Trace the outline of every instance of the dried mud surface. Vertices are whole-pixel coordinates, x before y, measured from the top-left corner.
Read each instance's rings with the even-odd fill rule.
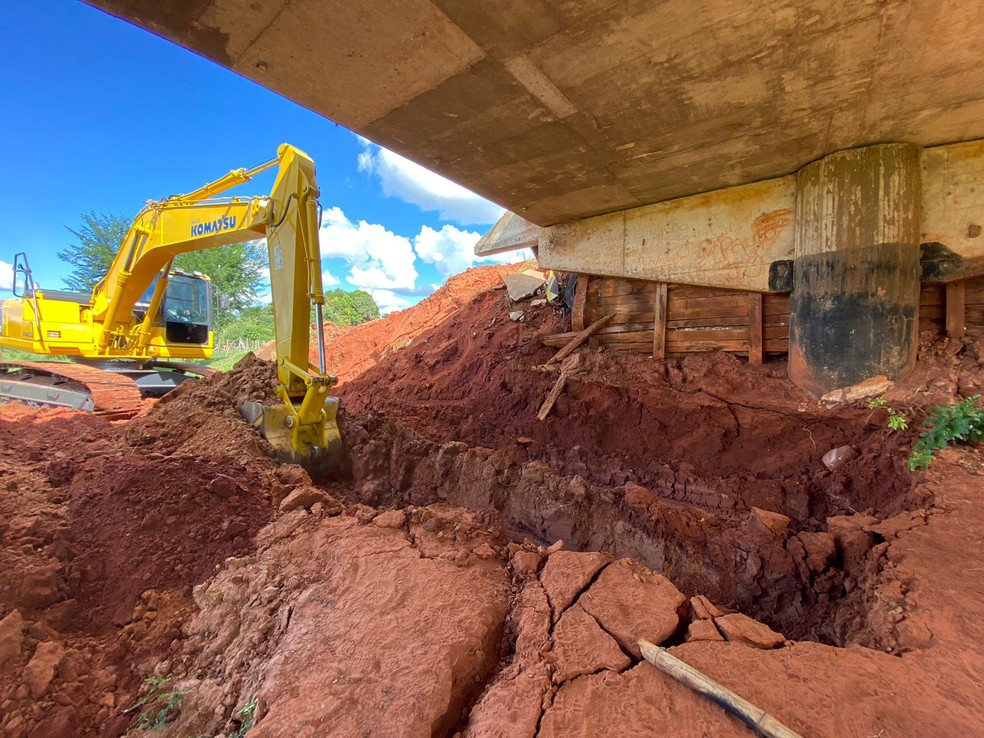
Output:
[[[392,345],[340,391],[351,479],[317,486],[300,467],[277,465],[265,443],[237,415],[241,400],[271,398],[273,366],[250,358],[231,373],[183,386],[134,420],[115,424],[79,413],[0,406],[0,734],[5,736],[152,735],[358,736],[747,735],[742,724],[640,661],[638,636],[661,644],[807,736],[973,735],[984,719],[984,611],[981,477],[984,457],[976,448],[946,451],[927,474],[910,475],[903,464],[915,432],[889,433],[884,412],[857,405],[825,409],[787,383],[782,364],[754,368],[722,355],[656,362],[643,357],[584,351],[551,415],[541,423],[534,415],[558,375],[541,367],[552,354],[539,339],[564,327],[554,308],[526,309],[526,322],[510,322],[501,290],[462,303],[407,344]],[[917,423],[923,406],[977,392],[983,376],[978,343],[926,342],[917,372],[885,397]],[[821,454],[847,444],[858,455],[835,473],[822,466]]]

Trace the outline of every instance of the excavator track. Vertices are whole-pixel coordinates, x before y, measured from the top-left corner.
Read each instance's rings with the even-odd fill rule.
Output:
[[[95,414],[114,420],[126,419],[135,416],[143,402],[140,390],[134,381],[125,376],[85,365],[65,362],[44,362],[18,361],[14,362],[0,362],[0,379],[4,390],[0,395],[13,399],[21,399],[32,404],[90,409]],[[80,393],[71,384],[81,385],[91,398],[91,407],[81,407],[66,398],[77,398]],[[30,392],[10,392],[8,388],[18,389],[30,384]]]

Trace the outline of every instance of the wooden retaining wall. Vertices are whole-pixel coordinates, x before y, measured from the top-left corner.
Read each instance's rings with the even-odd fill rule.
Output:
[[[590,346],[603,345],[611,349],[650,353],[658,358],[670,355],[721,350],[748,356],[751,363],[761,363],[765,356],[787,354],[789,339],[789,293],[759,293],[609,277],[580,275],[572,318],[572,332],[550,335],[544,342],[551,346],[562,346],[578,332],[606,315],[613,314],[613,319],[590,339]],[[923,284],[920,298],[920,329],[957,336],[966,332],[984,335],[984,276],[945,284]]]

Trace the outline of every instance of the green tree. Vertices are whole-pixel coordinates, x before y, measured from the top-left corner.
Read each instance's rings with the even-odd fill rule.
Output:
[[[325,301],[324,316],[326,321],[341,325],[357,325],[380,317],[380,309],[370,294],[361,290],[346,292],[340,289],[335,289],[325,293]]]
[[[129,228],[129,221],[116,215],[108,214],[101,214],[91,211],[81,216],[82,224],[79,230],[67,229],[77,239],[77,243],[57,253],[58,258],[73,266],[73,271],[64,281],[70,290],[85,292],[91,291],[99,280],[106,274]]]

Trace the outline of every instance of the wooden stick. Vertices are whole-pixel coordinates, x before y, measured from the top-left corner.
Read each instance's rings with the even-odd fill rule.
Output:
[[[668,653],[665,649],[657,646],[643,639],[638,641],[643,657],[656,668],[709,699],[743,722],[759,735],[768,738],[802,738],[801,736],[761,709],[756,707],[719,683],[714,681],[693,667]]]
[[[589,278],[589,274],[578,274],[577,282],[574,301],[572,309],[572,328],[576,331],[582,331],[585,327],[585,319]]]
[[[749,293],[748,324],[749,348],[748,353],[749,363],[753,365],[761,365],[763,361],[763,295],[759,293]]]
[[[590,337],[606,325],[610,321],[614,318],[614,312],[603,317],[578,333],[568,344],[561,349],[550,359],[544,364],[548,366],[563,359],[570,354],[586,341]]]
[[[946,335],[951,338],[961,338],[965,331],[965,281],[959,281],[946,283],[945,296],[945,323]]]
[[[656,292],[654,304],[654,326],[653,349],[653,358],[662,360],[665,359],[666,351],[667,307],[668,285],[664,282],[659,282],[656,286]]]
[[[542,421],[547,417],[560,394],[563,390],[568,378],[568,374],[562,371],[550,392],[548,394],[537,414],[538,419]]]

